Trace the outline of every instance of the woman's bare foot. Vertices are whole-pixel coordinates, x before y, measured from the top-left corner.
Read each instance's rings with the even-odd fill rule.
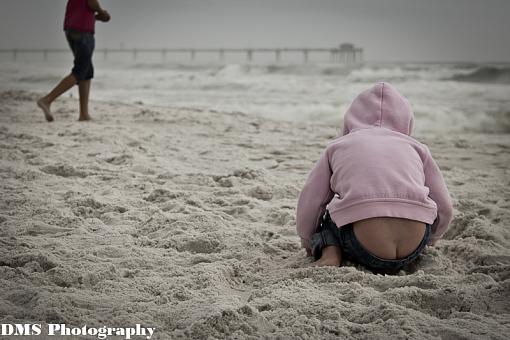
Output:
[[[45,118],[48,122],[52,122],[54,119],[54,118],[51,113],[50,108],[51,103],[49,103],[42,98],[37,101],[38,108],[42,109],[42,110],[45,116]]]
[[[342,257],[341,250],[339,247],[333,246],[328,246],[322,249],[322,255],[320,259],[313,263],[312,262],[312,266],[340,266],[342,261]]]
[[[92,120],[91,116],[87,115],[85,116],[81,116],[79,117],[79,121],[88,121]]]

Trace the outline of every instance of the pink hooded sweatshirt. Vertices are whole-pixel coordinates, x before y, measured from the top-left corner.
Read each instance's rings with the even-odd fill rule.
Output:
[[[409,103],[394,87],[387,83],[378,83],[370,89],[363,92],[354,100],[344,117],[344,128],[343,135],[332,142],[323,153],[311,172],[299,197],[297,208],[297,231],[303,247],[309,248],[309,240],[320,224],[321,219],[327,207],[333,221],[339,227],[364,219],[376,217],[392,217],[410,219],[430,224],[432,232],[429,245],[434,245],[446,231],[452,218],[452,201],[439,168],[427,147],[410,136],[413,125],[413,113]]]

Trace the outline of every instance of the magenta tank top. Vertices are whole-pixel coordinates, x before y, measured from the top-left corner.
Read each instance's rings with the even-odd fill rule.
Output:
[[[93,33],[95,26],[95,14],[88,6],[88,0],[68,0],[65,16],[64,27],[65,30],[69,29],[76,30],[84,32],[89,32]]]

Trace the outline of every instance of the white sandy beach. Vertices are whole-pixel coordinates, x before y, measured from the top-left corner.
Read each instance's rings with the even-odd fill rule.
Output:
[[[53,105],[56,121],[48,125],[34,103],[39,93],[15,90],[0,92],[0,188],[0,322],[5,323],[61,323],[78,326],[130,326],[137,323],[157,328],[153,339],[336,339],[508,339],[510,328],[510,134],[426,133],[415,136],[428,145],[442,170],[454,201],[455,218],[445,238],[434,248],[428,248],[413,272],[392,276],[376,275],[351,265],[337,268],[310,268],[295,232],[295,209],[297,197],[307,175],[320,153],[342,128],[324,124],[270,120],[239,113],[99,101],[91,102],[92,122],[77,123],[76,99],[62,99]]]

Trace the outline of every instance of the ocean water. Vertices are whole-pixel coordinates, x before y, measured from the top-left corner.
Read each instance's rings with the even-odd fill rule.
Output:
[[[277,119],[307,121],[320,121],[341,126],[343,115],[355,96],[379,81],[389,81],[410,100],[415,114],[415,132],[440,131],[470,131],[496,133],[510,133],[510,64],[430,63],[367,63],[351,66],[329,63],[299,63],[257,64],[235,63],[225,64],[202,62],[165,62],[154,60],[142,61],[116,60],[95,60],[96,77],[93,82],[92,99],[128,103],[140,102],[148,104],[177,107],[188,107],[212,110],[239,112]],[[46,61],[36,58],[14,61],[5,60],[0,63],[0,89],[20,89],[44,93],[50,90],[70,69],[71,62],[70,57],[50,58]],[[76,91],[67,94],[77,96]]]

